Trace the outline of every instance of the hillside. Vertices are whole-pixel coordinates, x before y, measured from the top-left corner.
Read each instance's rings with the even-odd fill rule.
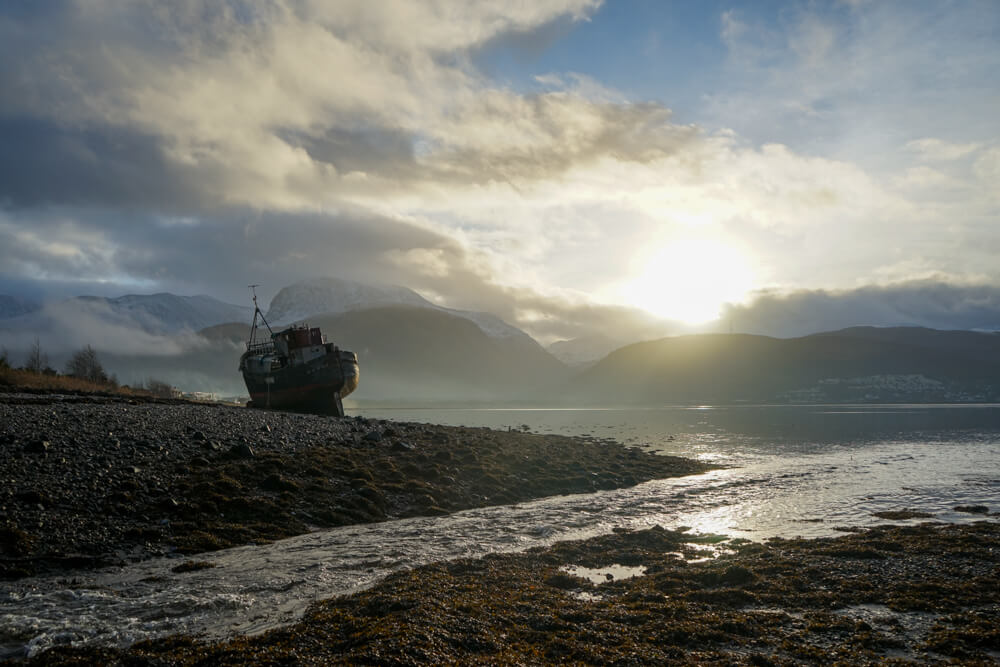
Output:
[[[387,285],[370,285],[333,277],[321,277],[300,281],[283,288],[272,298],[265,318],[274,326],[285,325],[321,313],[338,313],[367,308],[402,305],[431,308],[436,306],[412,290],[401,286]]]
[[[355,351],[361,364],[362,380],[354,398],[462,401],[536,399],[546,400],[550,389],[567,377],[568,372],[565,366],[528,337],[491,337],[469,319],[438,310],[398,306],[363,310],[310,318],[310,325],[318,326],[341,347]]]
[[[100,338],[127,338],[130,332],[139,336],[147,335],[174,334],[184,331],[196,331],[223,322],[244,321],[249,323],[253,312],[250,308],[227,303],[207,296],[180,296],[168,293],[146,295],[126,295],[114,298],[91,296],[81,296],[36,307],[26,304],[16,315],[0,317],[0,333],[13,339],[39,336],[52,347],[50,340],[59,340],[75,346],[80,333],[90,337],[79,344],[101,344]],[[14,312],[13,301],[0,301],[10,312]]]
[[[40,304],[34,302],[26,299],[5,294],[0,294],[0,319],[4,319],[16,317],[28,314],[40,308]]]
[[[393,306],[314,316],[307,319],[310,326],[319,326],[331,342],[358,354],[361,370],[361,383],[352,398],[363,400],[397,400],[411,402],[445,401],[449,402],[468,401],[548,400],[550,391],[568,378],[568,369],[529,337],[490,337],[472,321],[443,311],[419,307]],[[200,332],[202,346],[193,346],[189,357],[174,360],[174,370],[162,369],[168,376],[181,373],[193,378],[195,374],[218,375],[218,383],[243,382],[236,368],[248,328],[245,324],[232,323],[211,327]],[[156,359],[147,359],[142,364],[156,364]]]
[[[281,289],[272,300],[266,315],[267,321],[273,326],[283,326],[312,318],[319,314],[335,314],[368,309],[400,306],[431,309],[463,318],[473,322],[490,337],[499,338],[509,337],[522,339],[524,343],[534,342],[532,338],[522,330],[507,323],[493,313],[446,308],[430,302],[409,288],[395,285],[372,285],[339,278],[321,277],[301,281]]]
[[[861,328],[791,339],[782,339],[740,334],[689,335],[631,345],[616,351],[575,379],[568,394],[572,400],[607,405],[717,402],[928,401],[1000,400],[1000,355],[991,351],[1000,349],[1000,337],[993,334],[912,329],[885,330]]]

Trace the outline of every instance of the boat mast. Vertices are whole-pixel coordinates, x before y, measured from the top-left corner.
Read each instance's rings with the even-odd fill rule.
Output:
[[[248,350],[254,345],[255,341],[258,317],[267,329],[270,335],[273,337],[273,332],[271,329],[258,305],[255,289],[260,284],[253,284],[248,286],[251,291],[253,304],[255,309],[248,342],[247,345]]]

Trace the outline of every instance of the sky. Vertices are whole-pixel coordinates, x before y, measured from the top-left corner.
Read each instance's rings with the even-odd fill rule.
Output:
[[[787,336],[858,324],[1000,329],[1000,4],[993,0],[860,0],[745,2],[644,0],[418,1],[318,0],[201,1],[9,0],[0,6],[0,293],[39,299],[134,293],[205,294],[243,305],[254,282],[265,301],[287,284],[319,275],[407,286],[441,305],[496,313],[544,341],[600,334],[629,338],[662,319],[666,330],[737,330]]]

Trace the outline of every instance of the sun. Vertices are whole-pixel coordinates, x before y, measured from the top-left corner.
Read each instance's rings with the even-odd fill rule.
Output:
[[[705,323],[718,318],[725,303],[743,300],[753,287],[753,273],[744,255],[732,247],[719,242],[707,240],[685,240],[669,244],[654,252],[646,261],[638,276],[621,290],[626,302],[662,318],[680,321],[689,324]]]

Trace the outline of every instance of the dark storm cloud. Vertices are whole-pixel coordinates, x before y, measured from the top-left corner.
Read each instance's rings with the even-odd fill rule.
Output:
[[[29,22],[38,22],[50,19],[64,12],[70,4],[70,0],[48,0],[44,2],[39,2],[35,0],[7,0],[0,9],[0,15],[20,21]]]
[[[5,268],[22,264],[43,268],[49,280],[97,280],[108,275],[129,277],[138,283],[154,282],[186,294],[201,292],[243,297],[242,286],[249,282],[268,283],[274,290],[306,277],[331,274],[356,276],[358,280],[378,281],[379,277],[397,270],[387,253],[399,248],[433,248],[453,243],[448,238],[414,225],[357,211],[335,214],[306,214],[233,209],[209,218],[179,217],[105,209],[12,211],[0,217],[0,264]]]
[[[169,210],[196,208],[205,201],[203,194],[206,183],[195,174],[178,168],[164,157],[157,137],[123,128],[109,127],[69,127],[41,118],[0,116],[0,202],[11,208],[43,206],[51,204],[72,205],[115,205],[127,207],[148,206]]]
[[[791,337],[861,325],[882,326],[919,326],[939,329],[1000,330],[1000,287],[989,285],[973,285],[953,284],[938,280],[919,280],[884,286],[869,286],[852,290],[832,291],[821,290],[799,291],[784,295],[764,294],[747,306],[729,306],[723,320],[724,325],[731,324],[734,331],[782,337]]]

